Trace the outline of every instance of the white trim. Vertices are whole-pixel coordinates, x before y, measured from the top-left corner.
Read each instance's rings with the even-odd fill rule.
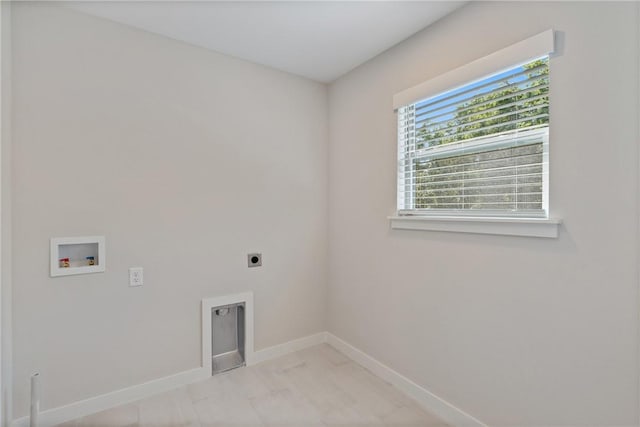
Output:
[[[251,292],[233,295],[204,299],[202,303],[203,313],[208,313],[207,318],[208,332],[203,332],[203,344],[208,343],[208,350],[203,348],[203,361],[201,367],[175,374],[170,376],[129,387],[59,407],[46,410],[40,413],[39,427],[49,427],[142,399],[183,386],[209,378],[212,374],[211,357],[211,335],[210,314],[213,307],[245,302],[246,318],[246,348],[247,364],[252,365],[272,359],[322,343],[326,342],[326,331],[253,352],[253,296]],[[29,417],[25,416],[12,422],[10,427],[29,427]],[[251,325],[251,338],[249,338],[249,325]]]
[[[417,401],[423,408],[437,416],[449,424],[456,427],[487,427],[487,425],[407,378],[358,349],[332,334],[327,332],[327,343],[359,364],[370,371],[375,375],[391,384]]]
[[[333,347],[380,378],[388,382],[415,400],[428,411],[455,427],[487,427],[485,424],[388,367],[367,354],[328,332],[322,332],[263,349],[252,353],[251,365],[259,363],[326,342]],[[142,399],[199,381],[205,380],[211,376],[211,362],[207,365],[162,378],[76,402],[60,407],[49,409],[40,413],[39,427],[49,427]],[[203,300],[203,308],[210,313],[210,309],[217,306],[245,302],[245,308],[252,299],[252,292],[230,296]],[[29,416],[12,421],[11,427],[29,427]],[[245,298],[241,302],[238,298]]]
[[[535,218],[510,218],[488,217],[462,217],[426,216],[393,216],[389,217],[392,229],[437,231],[516,236],[558,238],[559,226],[563,222],[559,219]]]
[[[514,44],[462,66],[398,93],[393,98],[393,106],[394,110],[441,93],[484,78],[493,75],[517,65],[522,64],[554,52],[554,33],[551,29]]]
[[[5,88],[2,82],[5,76],[4,71],[6,68],[5,63],[6,57],[2,55],[2,46],[4,43],[4,25],[5,13],[4,6],[0,4],[0,130],[2,130],[6,124],[6,115],[4,109],[7,106],[2,101],[5,96]],[[4,332],[2,326],[2,298],[2,282],[0,279],[0,367],[4,366],[4,361],[3,341]],[[0,226],[0,278],[2,275],[2,254],[5,249],[2,243],[2,237],[4,230]],[[4,399],[0,396],[0,424],[2,424],[5,417]],[[3,396],[2,390],[4,389],[3,377],[4,377],[3,369],[0,368],[0,395]],[[4,211],[0,202],[0,224],[4,215]],[[0,133],[0,148],[4,142],[4,139]],[[0,185],[0,201],[4,190]],[[0,149],[0,164],[1,166],[2,155]],[[0,165],[0,177],[2,168]]]
[[[80,401],[60,407],[49,409],[40,413],[39,422],[39,427],[49,427],[142,399],[183,386],[210,378],[212,374],[211,364],[209,356],[209,362],[204,366],[169,376]],[[312,335],[263,349],[254,353],[249,364],[253,365],[319,344],[326,342],[326,331]],[[247,315],[250,311],[246,308],[252,300],[252,292],[229,296],[203,300],[203,307],[209,314],[212,307],[244,302]],[[25,416],[12,422],[10,427],[29,427],[29,417]],[[209,339],[204,341],[210,341],[210,316],[207,316],[209,325]],[[250,320],[246,319],[248,325]]]
[[[269,347],[255,352],[252,361],[248,365],[254,365],[269,360],[307,348],[327,342],[327,332],[322,332],[316,334],[294,340],[281,344]]]
[[[637,141],[640,141],[640,2],[636,2],[636,81],[636,92],[637,90],[636,109],[637,118],[636,125],[636,133]],[[636,276],[637,287],[640,287],[640,268],[638,267],[640,264],[640,227],[639,225],[636,234]],[[640,197],[637,190],[636,193],[636,212],[640,213]],[[637,354],[640,354],[640,335],[637,335]],[[636,161],[636,170],[640,170],[640,156]],[[637,378],[638,384],[638,389],[640,389],[640,371]],[[640,396],[638,396],[638,412],[640,415]],[[637,184],[640,188],[640,174],[636,176],[638,180]],[[638,312],[637,321],[640,325],[640,312]],[[639,214],[638,219],[640,225],[640,217]]]
[[[202,357],[201,366],[206,369],[209,375],[213,375],[211,340],[212,335],[211,326],[211,311],[214,307],[218,307],[232,304],[245,303],[245,362],[249,365],[253,363],[254,353],[254,317],[253,294],[251,291],[237,294],[202,299]]]
[[[201,367],[123,389],[56,408],[46,410],[40,413],[39,422],[39,427],[50,427],[61,423],[92,414],[167,391],[208,378],[211,374]],[[12,422],[10,427],[29,427],[29,417],[25,416]]]
[[[0,422],[1,426],[8,426],[13,414],[13,382],[12,361],[13,357],[12,320],[12,230],[11,197],[12,187],[11,183],[12,131],[12,81],[11,77],[12,69],[11,41],[12,37],[11,24],[11,2],[3,1],[0,4],[1,13],[0,20],[0,55],[1,59],[0,68],[0,114],[0,140],[1,179],[0,200],[1,220],[1,236],[0,245],[2,246],[0,259],[1,267],[0,282],[1,302],[0,331],[1,335],[0,344],[1,359],[0,364],[1,377],[0,386],[0,404],[2,408]]]

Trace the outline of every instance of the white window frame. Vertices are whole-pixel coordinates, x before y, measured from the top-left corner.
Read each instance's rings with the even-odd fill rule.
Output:
[[[515,214],[505,214],[505,212],[489,212],[467,213],[440,211],[432,213],[427,213],[417,210],[401,210],[389,218],[393,229],[446,231],[556,238],[561,220],[549,217],[548,184],[548,149],[544,149],[544,158],[543,203],[546,213],[544,217],[525,217]],[[396,94],[393,98],[393,107],[396,112],[401,107],[409,105],[475,81],[486,78],[516,66],[554,53],[554,31],[550,29],[546,31],[512,45]],[[548,147],[548,139],[544,143]],[[399,193],[397,197],[405,197]]]

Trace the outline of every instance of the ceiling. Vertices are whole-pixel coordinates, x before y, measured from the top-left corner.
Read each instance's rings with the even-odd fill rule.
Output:
[[[68,6],[76,10],[115,21],[225,54],[323,82],[330,82],[458,8],[466,2],[459,1],[298,1],[286,2],[264,1],[255,2],[235,1],[224,2],[216,1],[114,1],[90,1],[86,2],[69,2]]]

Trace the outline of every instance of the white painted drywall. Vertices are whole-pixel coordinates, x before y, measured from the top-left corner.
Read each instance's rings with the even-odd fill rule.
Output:
[[[0,140],[0,179],[1,183],[0,194],[0,225],[2,229],[0,242],[1,248],[1,271],[0,276],[1,286],[1,313],[0,324],[1,337],[0,348],[2,353],[0,366],[2,381],[0,382],[2,414],[0,422],[3,426],[8,425],[12,418],[12,318],[12,290],[11,281],[12,277],[11,220],[11,178],[12,174],[11,157],[11,137],[12,113],[11,93],[12,89],[11,78],[12,65],[11,56],[11,2],[1,2],[0,7],[1,16],[0,29],[0,52],[1,60],[0,96],[1,108],[0,129],[1,133]]]
[[[325,330],[327,219],[327,86],[49,4],[17,4],[13,7],[13,298],[15,419],[28,413],[28,377],[36,370],[42,375],[42,408],[52,408],[200,366],[200,299],[252,290],[255,296],[255,350]],[[105,235],[108,264],[104,274],[50,278],[47,264],[50,236]],[[141,265],[145,270],[145,286],[129,289],[127,268]],[[263,252],[263,267],[247,269],[246,253]]]
[[[329,94],[330,122],[330,214],[329,331],[491,426],[588,425],[637,425],[638,419],[638,165],[637,104],[638,86],[637,3],[512,2],[480,3],[473,2],[332,83]],[[387,218],[395,209],[396,162],[396,119],[391,107],[393,94],[551,27],[559,32],[559,54],[551,60],[551,215],[564,219],[559,239],[549,239],[391,230]]]

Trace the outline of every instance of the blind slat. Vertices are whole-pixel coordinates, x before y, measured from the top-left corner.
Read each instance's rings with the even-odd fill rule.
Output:
[[[420,196],[416,197],[416,201],[425,200],[440,200],[444,199],[459,200],[465,203],[483,204],[494,203],[507,203],[511,200],[483,201],[482,198],[490,199],[493,198],[506,198],[504,197],[512,198],[516,197],[527,198],[524,196],[541,196],[543,192],[534,192],[532,193],[513,193],[509,194],[499,193],[483,195],[469,195],[463,194],[432,196]],[[534,202],[537,200],[521,200],[520,203],[529,203]],[[473,201],[466,199],[474,199]]]
[[[444,185],[457,184],[465,182],[471,184],[477,184],[478,182],[491,181],[508,180],[519,179],[536,179],[536,182],[522,183],[523,187],[527,184],[532,185],[538,182],[542,176],[542,172],[538,173],[534,173],[522,175],[509,175],[505,176],[484,178],[468,179],[453,180],[444,182],[435,182],[431,183],[432,187],[434,191],[438,189],[435,185]],[[409,182],[404,184],[415,183],[415,181],[411,181]]]
[[[467,170],[447,172],[438,173],[431,176],[438,176],[443,177],[452,175],[456,175],[468,173],[481,173],[503,171],[507,171],[516,168],[538,167],[541,165],[539,161],[535,161],[537,162],[518,164],[520,165],[513,165],[490,167],[481,169]],[[440,166],[442,167],[437,167],[425,169],[415,169],[411,175],[415,175],[425,170],[434,171],[434,170],[439,171],[446,169],[454,168],[454,166]],[[473,165],[473,163],[467,163],[463,165]],[[486,164],[492,161],[487,161],[483,163]],[[539,154],[536,156],[540,156]]]
[[[524,104],[543,99],[548,97],[547,93],[538,95],[528,98],[520,98],[515,101],[494,107],[483,109],[481,113],[489,113],[503,109],[512,108],[522,104]],[[486,106],[490,104],[519,96],[517,94],[524,95],[531,93],[531,91],[529,90],[514,94],[509,94],[496,99],[483,102],[479,105],[472,105],[467,108],[461,108],[455,112],[458,113],[465,113],[477,108]],[[420,118],[416,118],[415,122],[416,128],[420,129],[420,125],[423,125],[428,122],[430,127],[433,127],[441,123],[445,123],[452,120],[450,117],[443,120],[433,121],[434,118],[446,117],[451,115],[451,112],[444,113],[435,116]],[[548,86],[544,86],[543,89],[548,89]]]
[[[441,98],[431,103],[417,103],[415,111],[417,116],[455,105],[462,104],[472,99],[487,93],[491,93],[519,86],[528,83],[534,83],[541,80],[546,80],[547,76],[543,74],[521,81],[512,83],[508,83],[509,79],[519,77],[536,71],[545,68],[543,64],[512,76],[508,76],[503,79],[492,81],[479,86],[475,86],[470,89]],[[496,85],[496,88],[482,92],[482,89],[486,89]],[[502,86],[499,85],[504,82],[508,82]],[[454,99],[458,101],[446,102]]]
[[[511,116],[518,116],[525,113],[546,108],[546,105],[536,105],[512,111],[509,111],[463,123],[459,125],[449,125],[442,127],[436,127],[432,125],[417,129],[418,133],[424,129],[425,133],[443,132],[450,133],[476,124],[489,122],[494,120]],[[548,113],[538,113],[538,115],[522,117],[522,120],[528,119],[533,120],[537,117],[548,116]],[[500,123],[495,126],[508,126],[517,122],[518,119]],[[484,127],[473,128],[469,131],[481,132],[490,127],[484,126]],[[515,104],[501,107],[492,111],[498,111],[502,109],[506,109],[516,105]],[[488,113],[488,112],[483,111],[469,117],[472,117]]]

